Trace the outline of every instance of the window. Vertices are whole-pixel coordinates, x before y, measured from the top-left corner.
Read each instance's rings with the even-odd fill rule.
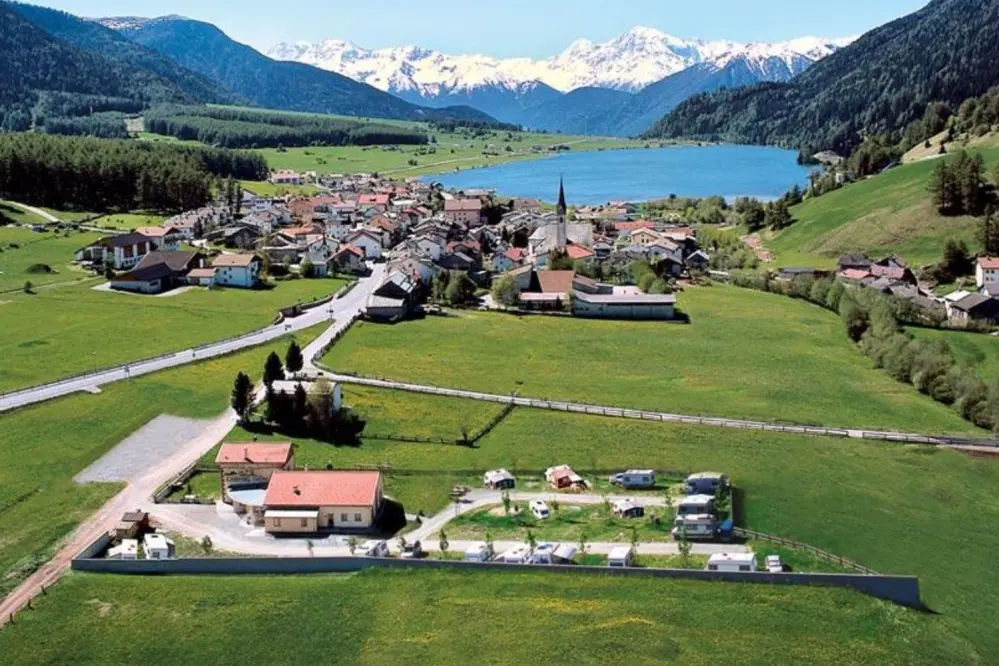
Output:
[[[301,527],[304,528],[308,527],[308,519],[303,518],[302,520],[301,518]]]
[[[359,513],[355,513],[354,516],[354,521],[357,522],[361,522],[362,520],[362,515]]]
[[[344,513],[341,513],[341,522],[349,522],[348,514]]]
[[[273,521],[273,526],[276,527],[280,527],[281,525],[281,519],[279,518],[274,518]]]

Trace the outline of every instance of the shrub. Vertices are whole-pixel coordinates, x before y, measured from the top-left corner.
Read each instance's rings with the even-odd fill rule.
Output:
[[[855,342],[859,342],[867,330],[869,324],[868,313],[857,304],[852,298],[847,297],[840,300],[839,313],[842,321],[850,338]]]
[[[840,304],[845,293],[845,286],[839,282],[835,282],[831,287],[826,297],[826,307],[835,312],[839,312]]]

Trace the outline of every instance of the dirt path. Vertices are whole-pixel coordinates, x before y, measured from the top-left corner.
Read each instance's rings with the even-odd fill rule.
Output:
[[[744,244],[755,253],[759,260],[765,263],[773,263],[775,259],[773,254],[765,247],[761,236],[757,233],[753,233],[743,238]]]

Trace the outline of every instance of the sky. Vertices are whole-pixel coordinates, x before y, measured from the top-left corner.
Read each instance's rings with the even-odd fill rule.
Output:
[[[348,0],[280,0],[48,0],[24,0],[85,16],[155,16],[176,14],[213,23],[232,37],[262,50],[280,42],[319,41],[329,38],[345,39],[367,49],[412,44],[453,54],[484,53],[495,56],[545,58],[559,53],[578,37],[605,42],[637,25],[652,27],[682,38],[723,39],[742,42],[763,41],[774,42],[809,35],[831,38],[854,36],[922,7],[928,0],[839,0],[835,2],[803,2],[799,0],[705,0],[699,3],[680,0]]]

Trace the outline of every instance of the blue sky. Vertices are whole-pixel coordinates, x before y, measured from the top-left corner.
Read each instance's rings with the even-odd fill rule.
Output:
[[[706,0],[700,3],[677,0],[349,0],[279,0],[62,0],[29,0],[84,16],[136,15],[151,16],[178,14],[216,24],[231,36],[261,49],[282,41],[316,41],[331,37],[349,40],[367,48],[414,44],[451,53],[482,52],[501,57],[519,56],[546,57],[562,51],[574,38],[585,37],[599,42],[610,39],[635,25],[647,25],[684,38],[727,39],[738,41],[780,41],[801,36],[843,37],[858,34],[924,6],[927,0],[839,0],[835,2],[803,2],[799,0]]]

